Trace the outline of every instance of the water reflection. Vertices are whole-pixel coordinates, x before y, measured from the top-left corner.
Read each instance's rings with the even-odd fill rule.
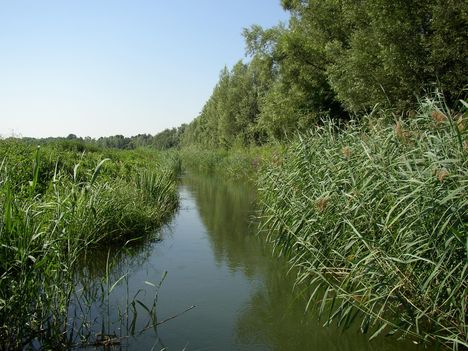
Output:
[[[185,183],[193,194],[201,217],[206,227],[215,256],[218,262],[226,261],[231,269],[240,269],[250,278],[257,275],[262,284],[251,291],[249,300],[242,308],[237,317],[235,328],[236,344],[256,346],[260,349],[283,350],[334,350],[338,351],[365,350],[421,350],[422,348],[407,342],[399,342],[394,339],[379,338],[371,342],[363,335],[354,330],[343,331],[336,326],[323,327],[315,312],[305,313],[306,295],[297,287],[292,291],[294,284],[294,272],[288,272],[289,267],[285,260],[270,256],[271,248],[254,235],[255,227],[249,226],[248,221],[254,214],[255,191],[243,184],[228,184],[217,178],[191,176],[186,179]]]
[[[136,344],[139,338],[146,334],[151,334],[152,346],[161,346],[155,350],[163,349],[164,345],[158,336],[156,327],[151,321],[150,311],[156,316],[156,302],[159,289],[158,280],[151,284],[131,286],[134,281],[132,274],[141,267],[147,265],[155,248],[161,241],[159,235],[160,229],[142,238],[128,242],[123,246],[111,245],[88,251],[80,257],[74,274],[76,285],[75,290],[71,296],[68,314],[67,337],[75,349],[95,349],[110,348],[114,350],[125,350],[132,349],[131,344]],[[137,305],[138,301],[145,301],[146,305]],[[170,228],[165,227],[166,234],[170,232]]]
[[[225,263],[232,270],[241,269],[247,277],[252,277],[260,271],[264,269],[263,265],[267,263],[264,258],[264,246],[254,237],[256,226],[253,222],[255,211],[255,189],[245,184],[232,182],[228,185],[218,178],[196,175],[189,175],[184,179],[184,183],[192,194],[195,200],[199,214],[207,230],[214,256],[218,264]]]
[[[126,274],[125,278],[106,298],[103,308],[93,308],[91,318],[110,325],[106,328],[123,336],[134,335],[119,345],[119,349],[132,350],[183,350],[318,350],[340,351],[393,350],[413,351],[422,349],[407,342],[401,343],[389,338],[381,338],[368,342],[367,338],[353,330],[343,331],[335,327],[323,328],[315,312],[304,313],[307,297],[297,286],[293,292],[294,272],[288,273],[289,266],[284,259],[271,256],[271,248],[255,235],[255,226],[248,225],[255,211],[255,192],[247,185],[226,182],[219,178],[193,175],[186,175],[180,187],[181,207],[171,222],[160,233],[161,241],[155,241],[156,236],[134,246],[126,252],[119,252],[88,258],[88,264],[83,265],[82,276],[102,287],[102,278],[108,270],[112,276],[111,282],[115,282],[121,275]],[[147,313],[138,303],[133,304],[139,317],[132,325],[132,314],[127,309],[135,295],[144,306],[151,306],[157,297],[157,317],[160,321],[178,314],[193,305],[197,307],[159,326],[156,330],[146,329]],[[167,270],[168,274],[160,290],[155,287]],[[106,265],[111,255],[117,262],[109,269]],[[109,290],[101,289],[103,294]]]

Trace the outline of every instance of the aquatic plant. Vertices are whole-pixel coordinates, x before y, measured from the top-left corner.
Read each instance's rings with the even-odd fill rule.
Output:
[[[263,163],[268,163],[273,160],[282,152],[283,146],[276,144],[271,144],[260,147],[240,148],[227,150],[223,149],[202,149],[195,147],[188,147],[181,149],[180,156],[183,166],[187,170],[203,174],[214,174],[221,175],[233,180],[254,180]]]
[[[53,147],[47,146],[30,153],[35,148],[17,141],[0,141],[0,151],[4,156],[0,166],[0,349],[18,349],[35,341],[50,349],[64,348],[67,343],[67,312],[74,285],[73,274],[78,258],[86,251],[106,243],[115,242],[124,245],[126,241],[138,239],[161,224],[177,207],[176,168],[178,163],[173,156],[169,158],[120,151],[118,157],[115,152],[110,152],[113,159],[105,157],[105,153],[81,154],[54,151]],[[29,176],[26,167],[29,159]],[[152,158],[154,162],[146,162]]]
[[[468,249],[467,245],[468,211],[467,111],[457,114],[444,107],[443,100],[437,97],[422,101],[419,110],[404,116],[390,116],[376,110],[361,121],[352,121],[343,129],[328,121],[293,142],[279,163],[265,164],[258,181],[263,231],[274,242],[276,253],[288,255],[292,264],[300,270],[296,282],[311,285],[309,307],[316,306],[329,323],[333,321],[347,328],[361,316],[360,324],[362,332],[372,332],[371,339],[384,332],[439,343],[456,349],[467,347]]]

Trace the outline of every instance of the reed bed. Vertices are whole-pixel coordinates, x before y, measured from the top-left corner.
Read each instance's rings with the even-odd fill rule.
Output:
[[[67,313],[74,286],[73,273],[79,257],[87,250],[112,243],[124,244],[142,237],[159,225],[175,210],[177,203],[176,174],[180,164],[176,156],[163,157],[137,152],[107,151],[80,153],[55,149],[54,145],[35,150],[32,146],[18,141],[0,141],[0,154],[4,155],[0,163],[0,349],[21,349],[34,342],[46,349],[62,349],[67,347]]]
[[[259,193],[262,209],[262,227],[278,253],[288,255],[293,265],[300,269],[296,282],[310,284],[311,290],[308,308],[316,307],[328,323],[335,322],[346,328],[357,323],[363,332],[369,332],[372,338],[380,334],[396,334],[419,341],[434,342],[456,350],[467,348],[468,230],[468,143],[467,138],[468,116],[466,111],[458,114],[448,110],[440,98],[422,100],[419,110],[404,116],[386,116],[376,111],[359,121],[350,122],[346,128],[338,128],[331,122],[327,122],[292,143],[281,159],[264,165],[258,180]]]
[[[255,179],[262,164],[268,163],[272,160],[275,160],[281,153],[284,147],[280,145],[272,145],[258,147],[240,148],[234,148],[229,150],[221,149],[202,149],[198,147],[190,147],[184,148],[180,151],[180,155],[184,169],[196,172],[202,174],[216,174],[234,180],[246,180],[250,181]]]

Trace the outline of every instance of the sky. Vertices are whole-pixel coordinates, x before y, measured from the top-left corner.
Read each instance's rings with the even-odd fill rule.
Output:
[[[191,121],[198,115],[217,82],[221,70],[226,64],[229,68],[240,59],[245,59],[245,45],[241,33],[244,28],[256,23],[267,28],[288,20],[288,14],[280,7],[280,0],[52,0],[0,0],[0,136],[46,137],[66,136],[72,133],[82,137],[96,137],[120,134],[128,136],[144,133],[153,134]]]

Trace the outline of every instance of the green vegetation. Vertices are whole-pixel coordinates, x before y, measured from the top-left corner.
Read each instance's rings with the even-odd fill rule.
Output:
[[[457,348],[467,346],[468,250],[467,246],[468,218],[468,144],[467,140],[468,114],[454,116],[434,101],[426,100],[414,116],[404,121],[397,118],[393,121],[384,115],[372,114],[358,122],[351,121],[345,128],[338,130],[335,123],[329,121],[299,138],[289,146],[281,162],[264,165],[258,182],[262,213],[263,228],[268,238],[274,242],[277,252],[288,255],[292,264],[300,270],[296,281],[311,285],[310,305],[319,301],[321,311],[329,321],[336,321],[345,327],[349,326],[361,312],[361,328],[363,332],[372,330],[372,334],[401,332]]]
[[[149,150],[126,151],[102,150],[92,146],[83,152],[74,151],[74,144],[60,142],[50,143],[38,148],[28,143],[15,140],[0,141],[0,270],[0,349],[19,349],[34,340],[47,348],[53,349],[64,348],[67,344],[68,307],[75,285],[73,274],[79,258],[88,250],[116,243],[121,246],[130,241],[137,240],[161,224],[177,207],[176,177],[181,165],[176,155],[168,154],[163,155]]]
[[[329,0],[283,0],[282,5],[292,14],[288,24],[266,29],[256,25],[244,30],[247,54],[251,57],[247,63],[240,61],[231,69],[225,68],[221,71],[219,81],[198,117],[185,128],[181,140],[183,146],[197,145],[202,147],[223,148],[262,144],[276,140],[289,140],[299,131],[305,132],[325,118],[340,121],[352,119],[357,114],[369,113],[377,106],[395,111],[414,111],[417,107],[418,99],[437,90],[443,93],[449,106],[453,108],[459,99],[465,98],[468,73],[466,62],[468,55],[468,6],[466,1],[391,1],[385,0],[356,2]]]
[[[468,42],[468,4],[464,1],[388,1],[282,0],[282,6],[291,13],[289,23],[266,29],[256,25],[243,31],[249,62],[239,61],[232,69],[224,68],[217,84],[199,116],[186,127],[180,140],[185,165],[236,177],[256,175],[262,210],[263,228],[280,253],[287,255],[300,270],[298,280],[314,287],[310,302],[321,301],[320,310],[329,310],[329,320],[335,320],[346,327],[363,311],[362,330],[378,333],[397,331],[458,348],[467,346],[466,304],[468,273],[467,228],[468,218],[466,193],[468,184],[466,116],[466,101]],[[262,152],[258,145],[281,145]]]
[[[297,283],[309,285],[311,293],[308,308],[318,309],[329,323],[335,322],[346,328],[359,322],[362,332],[370,332],[373,338],[382,333],[418,338],[457,349],[467,347],[466,298],[468,291],[468,251],[467,246],[468,210],[466,194],[468,190],[468,119],[467,104],[462,100],[458,114],[450,109],[440,95],[420,101],[418,109],[399,116],[388,110],[376,109],[366,116],[342,124],[329,118],[287,143],[246,148],[217,149],[190,147],[180,150],[184,167],[203,173],[215,173],[234,179],[253,179],[257,183],[261,212],[262,233],[274,244],[277,253],[289,257],[292,265],[298,268]]]
[[[185,128],[185,124],[177,128],[166,129],[156,135],[144,134],[139,134],[135,136],[127,137],[120,135],[116,135],[94,139],[89,137],[79,137],[74,134],[69,134],[66,138],[60,137],[54,138],[52,137],[40,139],[30,138],[24,138],[21,140],[40,145],[53,143],[57,143],[62,147],[66,147],[71,148],[77,151],[91,150],[96,151],[101,148],[112,149],[134,150],[144,148],[150,148],[160,150],[165,150],[177,147],[179,146],[181,137]]]
[[[66,313],[73,284],[70,273],[83,250],[105,243],[132,241],[161,223],[177,206],[175,176],[182,165],[177,154],[158,154],[154,150],[179,149],[185,167],[202,172],[216,172],[232,178],[257,178],[264,229],[279,253],[287,255],[299,271],[298,282],[312,286],[309,306],[319,300],[319,310],[346,328],[360,315],[361,329],[374,334],[400,332],[456,348],[467,347],[468,217],[467,131],[466,92],[468,72],[468,2],[460,0],[394,1],[282,0],[283,7],[290,12],[290,22],[266,29],[255,25],[243,31],[249,60],[221,70],[219,81],[201,112],[191,123],[152,136],[144,134],[128,138],[120,135],[92,140],[71,135],[59,140],[0,141],[0,319],[0,346],[19,348],[36,338],[52,349],[66,344]],[[30,145],[36,142],[43,146],[39,151]]]
[[[181,149],[179,153],[184,168],[196,173],[207,174],[218,174],[234,180],[244,180],[251,181],[255,179],[262,164],[274,162],[279,158],[283,148],[281,145],[268,145],[268,146],[245,148],[238,148],[229,150],[221,149],[202,149],[195,147],[189,147]]]
[[[177,128],[167,129],[153,136],[148,134],[141,134],[130,137],[125,137],[121,135],[117,135],[108,137],[101,137],[96,140],[88,140],[88,143],[91,142],[101,147],[109,148],[128,149],[135,149],[145,147],[154,148],[160,150],[164,150],[177,147],[180,143],[180,139],[185,129],[185,124]]]
[[[329,312],[329,318],[346,327],[362,312],[361,329],[378,334],[399,332],[457,348],[467,346],[466,298],[468,289],[467,202],[468,179],[466,154],[468,150],[466,100],[468,69],[468,4],[464,1],[391,1],[281,0],[283,7],[290,12],[289,22],[265,29],[256,25],[243,31],[249,60],[222,70],[217,84],[199,116],[185,127],[180,142],[184,163],[193,168],[215,171],[230,177],[257,177],[262,210],[263,228],[280,253],[286,254],[300,271],[298,282],[310,284],[313,288],[310,304],[320,301],[320,310]]]

